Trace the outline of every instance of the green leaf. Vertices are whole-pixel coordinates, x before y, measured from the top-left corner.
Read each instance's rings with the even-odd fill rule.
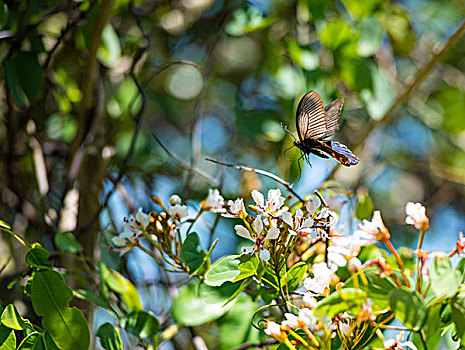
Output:
[[[55,343],[52,338],[49,332],[48,331],[44,331],[46,332],[43,335],[43,339],[45,346],[46,349],[49,350],[60,350]]]
[[[50,335],[60,350],[88,349],[90,344],[90,334],[86,319],[80,310],[75,307],[63,309],[61,312],[50,313],[43,317],[42,324],[45,329],[50,332]]]
[[[458,337],[460,337],[460,342],[461,346],[465,346],[465,293],[459,293],[451,299],[450,304],[451,312],[451,316],[455,326]]]
[[[429,275],[431,283],[431,289],[437,296],[441,295],[445,295],[448,297],[452,296],[456,293],[459,286],[461,280],[461,276],[460,272],[452,269],[450,261],[447,257],[439,258],[435,257],[432,265],[429,271]]]
[[[111,324],[107,322],[100,326],[96,334],[100,339],[100,343],[103,348],[107,350],[124,350],[124,346],[120,334],[119,329]]]
[[[222,307],[222,303],[210,304],[205,302],[196,295],[195,288],[196,288],[194,284],[190,284],[182,290],[173,302],[172,313],[174,320],[181,325],[190,326],[198,326],[217,319],[223,315],[232,307],[233,303],[231,303],[224,307]]]
[[[358,287],[366,292],[369,298],[373,303],[372,308],[376,311],[380,311],[386,309],[390,307],[389,298],[386,298],[389,292],[398,288],[399,288],[395,281],[391,277],[387,277],[381,278],[379,275],[379,270],[376,268],[368,268],[362,271],[368,281],[367,286],[363,284],[359,273],[348,279],[345,283],[345,287],[350,288],[355,286],[355,280],[357,277],[358,283]]]
[[[186,238],[182,245],[180,256],[182,260],[189,268],[191,274],[195,272],[203,263],[203,256],[201,253],[200,245],[200,241],[197,233],[191,232]]]
[[[7,327],[1,324],[0,325],[0,350],[7,350],[16,349],[16,339],[15,335],[14,330]]]
[[[45,316],[50,314],[61,313],[71,300],[72,298],[72,291],[65,283],[63,276],[58,272],[51,270],[45,270],[43,271],[38,271],[34,272],[31,287],[31,297],[34,310],[38,316]]]
[[[142,339],[146,338],[150,338],[158,333],[161,329],[160,325],[156,316],[151,313],[144,311],[135,311],[130,314],[121,320],[121,326],[127,331],[137,336]]]
[[[357,194],[357,203],[355,213],[355,217],[360,220],[367,219],[372,216],[373,210],[373,202],[371,198],[368,194],[358,193]]]
[[[56,245],[59,250],[66,252],[74,253],[78,253],[83,251],[83,246],[79,243],[71,232],[61,232],[56,234],[54,240]]]
[[[231,255],[222,258],[216,261],[210,268],[206,273],[204,282],[209,285],[214,286],[218,286],[222,285],[225,281],[234,281],[236,277],[241,274],[241,270],[237,269],[240,262],[239,255]]]
[[[198,290],[198,294],[201,299],[207,303],[212,304],[221,303],[227,300],[240,288],[242,283],[238,282],[234,283],[228,281],[219,286],[210,286],[203,282],[199,284]]]
[[[303,262],[299,262],[293,266],[292,267],[287,273],[287,287],[288,291],[293,291],[298,288],[302,281],[307,271],[307,264]]]
[[[383,31],[381,26],[375,18],[371,17],[366,18],[362,19],[359,25],[360,38],[358,42],[357,52],[360,56],[365,57],[371,56],[375,53],[378,48],[380,44]]]
[[[0,228],[7,229],[7,230],[11,230],[11,226],[9,224],[2,220],[0,220]]]
[[[43,267],[51,267],[52,265],[48,260],[48,255],[49,257],[48,251],[41,247],[37,246],[29,250],[26,255],[25,260],[26,258],[26,263],[31,266],[40,268]]]
[[[107,302],[102,298],[91,291],[87,290],[77,289],[79,290],[73,290],[73,295],[78,298],[84,300],[90,301],[96,305],[101,307],[109,311],[113,312],[111,308]]]
[[[315,309],[315,315],[318,315],[320,317],[325,317],[327,316],[331,318],[340,313],[344,311],[348,311],[356,315],[360,310],[361,305],[365,303],[365,298],[366,294],[362,291],[357,289],[349,288],[343,288],[344,297],[337,291],[335,291],[325,298],[320,301]]]
[[[416,292],[405,287],[401,287],[401,288],[393,290],[389,293],[389,298],[391,309],[394,313],[396,318],[400,320],[406,327],[415,331],[419,330],[423,325],[425,321],[427,313],[425,305],[420,295]]]
[[[254,312],[258,307],[257,303],[253,301],[251,297],[242,293],[234,305],[221,320],[220,329],[220,339],[221,349],[233,349],[244,343],[247,339],[248,334],[251,329],[251,322]]]
[[[21,330],[25,329],[25,325],[24,322],[13,304],[9,304],[5,309],[2,314],[1,317],[1,323],[7,327],[16,330]]]
[[[114,66],[117,63],[121,56],[121,46],[118,35],[114,29],[111,24],[107,24],[102,33],[102,44],[99,48],[97,52],[97,57],[99,60],[105,67],[110,68]]]
[[[342,0],[342,2],[352,15],[357,19],[361,17],[366,17],[373,13],[383,0],[365,0],[361,1],[357,0]]]
[[[233,282],[237,282],[238,281],[243,280],[251,276],[255,275],[259,264],[259,259],[257,255],[247,255],[245,254],[238,257],[240,261],[239,265],[237,265],[237,269],[238,267],[240,271],[240,273],[233,281]]]
[[[30,334],[23,340],[18,348],[18,350],[46,350],[45,345],[41,334],[37,332],[34,332]]]
[[[329,49],[333,51],[351,43],[355,43],[358,39],[358,35],[353,30],[350,24],[339,19],[326,22],[319,34],[321,42],[324,45]]]
[[[4,60],[5,74],[8,88],[12,93],[16,100],[19,106],[24,108],[26,105],[25,96],[31,102],[35,101],[39,98],[43,88],[44,83],[44,79],[41,66],[38,60],[37,55],[33,52],[20,51],[15,55]]]
[[[110,289],[120,294],[127,307],[130,311],[141,310],[143,309],[139,298],[138,292],[136,288],[131,282],[118,272],[114,270],[106,268],[103,264],[101,264],[102,274],[103,279]]]

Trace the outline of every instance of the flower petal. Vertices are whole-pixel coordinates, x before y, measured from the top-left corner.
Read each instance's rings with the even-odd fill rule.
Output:
[[[256,190],[253,190],[251,194],[253,199],[258,206],[263,207],[264,207],[264,198],[263,194]]]
[[[293,223],[292,214],[289,212],[284,212],[282,216],[282,220],[291,227],[293,227]]]
[[[235,229],[237,235],[239,236],[253,241],[253,240],[252,236],[251,236],[249,231],[244,226],[240,225],[235,225],[234,229]]]
[[[270,258],[270,254],[268,250],[266,249],[264,249],[260,251],[259,255],[260,259],[264,261],[268,261]]]
[[[260,216],[257,216],[253,222],[253,224],[257,234],[260,234],[263,230],[263,222]]]
[[[270,239],[275,239],[279,237],[280,232],[278,228],[277,227],[273,227],[269,229],[267,234],[265,238],[265,240]]]

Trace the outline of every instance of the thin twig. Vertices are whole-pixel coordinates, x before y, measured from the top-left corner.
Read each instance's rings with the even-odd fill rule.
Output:
[[[241,165],[237,165],[226,163],[211,159],[207,158],[206,159],[206,160],[217,164],[225,166],[234,168],[238,170],[244,171],[248,171],[263,175],[268,177],[274,180],[284,186],[290,192],[298,198],[300,202],[305,203],[305,201],[293,188],[293,184],[292,184],[269,172],[251,167]]]
[[[237,347],[233,350],[246,350],[250,348],[256,348],[254,349],[260,348],[264,348],[264,347],[276,344],[278,344],[278,341],[273,339],[269,339],[264,342],[258,343],[252,343],[248,342],[243,344],[238,347]]]

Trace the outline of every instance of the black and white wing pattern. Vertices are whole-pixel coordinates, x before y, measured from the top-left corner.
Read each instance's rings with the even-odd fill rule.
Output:
[[[339,120],[344,100],[343,98],[338,98],[325,107],[326,119],[326,127],[327,129],[323,137],[324,138],[329,137],[333,135],[338,131],[339,127]]]
[[[302,141],[309,139],[313,139],[315,140],[323,138],[327,132],[326,115],[323,102],[319,94],[314,91],[310,91],[301,99],[297,108],[296,119],[297,130],[299,138]]]

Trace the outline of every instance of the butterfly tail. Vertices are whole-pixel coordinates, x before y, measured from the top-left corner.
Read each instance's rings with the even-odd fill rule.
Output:
[[[346,146],[336,141],[328,141],[324,143],[330,147],[331,147],[332,151],[330,155],[344,166],[350,166],[355,165],[359,163],[359,158],[352,153]]]

